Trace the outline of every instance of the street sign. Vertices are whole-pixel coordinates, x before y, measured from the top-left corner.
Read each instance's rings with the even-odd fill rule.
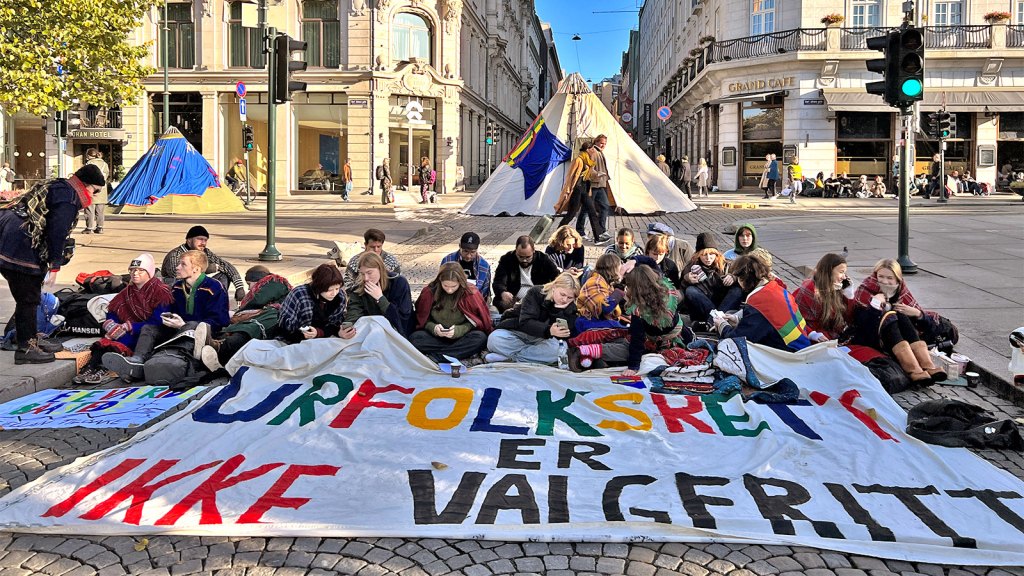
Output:
[[[666,106],[661,106],[657,111],[657,115],[663,122],[668,120],[672,116],[672,112],[670,108]]]
[[[651,133],[651,112],[652,104],[644,104],[643,119],[643,132],[645,136]]]
[[[239,102],[239,107],[240,119],[243,123],[247,121],[247,103],[245,98],[241,98]]]
[[[368,105],[368,99],[356,99],[350,98],[348,101],[348,105],[351,107],[359,107],[366,108]]]
[[[239,98],[244,98],[247,92],[246,85],[240,81],[236,83],[236,93]]]
[[[630,112],[626,112],[621,115],[621,120],[624,122],[629,123],[633,120],[633,116]]]

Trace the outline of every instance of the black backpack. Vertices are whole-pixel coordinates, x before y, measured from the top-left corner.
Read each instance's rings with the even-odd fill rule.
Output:
[[[65,320],[55,335],[71,335],[102,336],[102,326],[88,309],[88,303],[95,296],[65,288],[54,293],[59,302],[58,312],[65,317]]]
[[[376,170],[375,175],[377,180],[381,180],[385,177],[383,164],[381,165],[376,167]]]

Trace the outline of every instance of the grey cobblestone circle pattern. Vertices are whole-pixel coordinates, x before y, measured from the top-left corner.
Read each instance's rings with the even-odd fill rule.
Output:
[[[737,544],[627,543],[532,543],[431,539],[367,538],[286,538],[165,536],[135,537],[69,536],[4,533],[0,535],[0,576],[48,575],[53,576],[119,576],[124,574],[162,576],[197,574],[216,576],[287,576],[339,574],[421,576],[510,574],[668,576],[759,576],[804,574],[810,576],[1024,576],[1024,567],[1001,568],[945,566],[880,559],[804,547]],[[75,459],[127,440],[141,429],[77,430],[0,431],[0,496]],[[475,218],[450,213],[438,215],[435,230],[394,247],[415,290],[431,279],[440,256],[451,251],[462,233],[469,229],[487,230],[484,254],[494,262],[516,235],[531,228],[535,218]],[[1001,417],[1020,418],[1024,411],[986,390],[934,387],[895,395],[897,402],[905,408],[929,398],[952,397],[985,407]],[[732,222],[760,216],[757,212],[705,210],[660,218],[681,233],[693,235],[709,228],[720,230]],[[1024,455],[1015,452],[975,451],[980,457],[1024,480]],[[654,218],[614,218],[614,226],[631,226],[639,235]],[[804,275],[776,257],[776,272],[788,282],[797,281]],[[589,246],[587,256],[592,259],[604,248]]]

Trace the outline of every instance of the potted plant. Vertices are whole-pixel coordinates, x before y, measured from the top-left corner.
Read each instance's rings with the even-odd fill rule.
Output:
[[[830,26],[837,25],[843,22],[846,18],[841,14],[834,13],[825,15],[821,20],[821,23]]]
[[[715,42],[716,38],[712,35],[705,35],[699,39],[700,43],[704,44],[705,43],[711,43]]]
[[[988,13],[984,15],[984,20],[990,24],[1006,22],[1010,20],[1011,16],[1010,12],[1000,11],[994,11]]]
[[[689,55],[690,53],[690,56],[695,58],[699,56],[704,50],[703,48],[694,48],[690,50]]]
[[[113,170],[110,177],[110,189],[112,190],[118,186],[123,179],[126,174],[126,168],[122,165],[116,165]]]

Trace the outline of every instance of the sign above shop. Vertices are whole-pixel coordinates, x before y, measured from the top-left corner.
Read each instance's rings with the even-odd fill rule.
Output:
[[[633,119],[633,115],[629,112],[624,112],[621,116],[621,120],[626,123],[630,123]]]
[[[70,130],[68,133],[68,139],[85,139],[108,140],[128,140],[126,130],[122,129],[78,129],[76,130]]]
[[[730,93],[763,91],[769,89],[783,89],[789,87],[795,87],[795,76],[789,76],[785,77],[780,77],[760,79],[756,79],[740,82],[728,83],[728,90]]]

